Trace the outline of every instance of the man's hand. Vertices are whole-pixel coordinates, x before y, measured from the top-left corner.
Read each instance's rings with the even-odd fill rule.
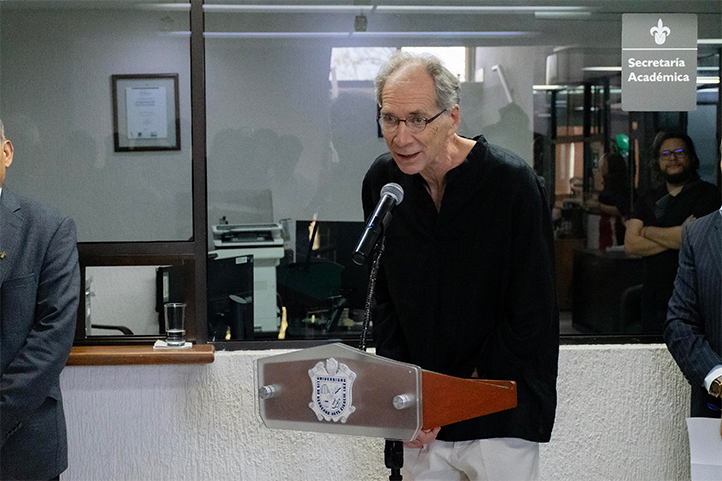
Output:
[[[600,206],[600,202],[595,198],[590,198],[585,202],[585,206],[588,210],[592,211],[596,211],[599,210]]]
[[[426,430],[422,429],[414,440],[409,442],[405,442],[404,445],[405,447],[413,449],[421,449],[423,446],[432,442],[435,440],[437,435],[441,428],[437,427],[430,430]]]

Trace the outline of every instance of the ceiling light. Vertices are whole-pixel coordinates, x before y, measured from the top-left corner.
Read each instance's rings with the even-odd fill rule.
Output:
[[[622,67],[620,66],[597,66],[593,67],[585,67],[581,69],[584,71],[589,71],[610,72],[618,72],[622,71]]]
[[[422,38],[426,37],[441,38],[498,38],[521,37],[525,37],[537,35],[537,32],[509,31],[455,31],[415,32],[353,32],[353,37],[385,37]]]
[[[590,13],[591,9],[587,7],[575,6],[418,6],[404,6],[380,5],[375,8],[378,13],[392,13],[396,14],[407,13],[459,14],[504,14],[515,13],[519,14],[544,13]]]
[[[504,31],[498,32],[424,32],[347,32],[342,32],[204,32],[204,37],[209,38],[337,38],[341,37],[352,38],[363,38],[367,37],[378,38],[485,38],[514,38],[534,35],[537,33],[531,32],[508,32]]]
[[[206,38],[330,38],[349,37],[353,34],[350,32],[204,32],[203,35]]]
[[[544,19],[565,19],[578,18],[576,19],[585,18],[591,18],[592,12],[588,11],[535,11],[534,14],[535,18]]]
[[[375,8],[369,5],[359,5],[357,6],[343,5],[245,5],[203,4],[203,10],[207,12],[220,13],[242,12],[243,13],[354,13],[369,12]]]
[[[181,11],[190,11],[191,6],[190,3],[179,4],[167,3],[147,3],[143,4],[138,4],[136,8],[143,10]]]
[[[564,86],[562,85],[553,85],[539,84],[537,85],[533,85],[533,89],[536,90],[558,90],[564,88]]]
[[[575,6],[441,6],[411,5],[405,6],[383,5],[374,6],[370,5],[245,5],[206,4],[202,8],[208,12],[226,12],[269,13],[277,12],[288,13],[352,13],[371,12],[394,14],[522,14],[561,15],[589,15],[594,8]]]

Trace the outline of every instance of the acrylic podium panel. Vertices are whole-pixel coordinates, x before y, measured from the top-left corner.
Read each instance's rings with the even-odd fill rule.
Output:
[[[387,359],[341,344],[332,344],[256,360],[257,409],[263,422],[268,428],[273,428],[409,440],[415,437],[422,425],[421,391],[422,370],[416,366]]]
[[[332,344],[257,360],[255,367],[255,381],[257,392],[257,411],[266,427],[274,428],[400,439],[406,441],[413,440],[421,427],[427,429],[450,424],[516,407],[517,403],[516,382],[459,378],[423,370],[417,366],[398,362],[364,352],[342,344]]]

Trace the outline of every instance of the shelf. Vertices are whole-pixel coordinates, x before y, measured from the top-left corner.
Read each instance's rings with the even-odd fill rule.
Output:
[[[204,364],[213,363],[215,356],[215,347],[210,344],[202,344],[183,349],[153,349],[153,345],[103,346],[73,346],[67,365],[72,366],[125,365],[149,365],[172,364]]]

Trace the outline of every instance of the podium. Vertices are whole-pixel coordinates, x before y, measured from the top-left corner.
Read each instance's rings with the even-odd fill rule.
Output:
[[[458,378],[423,370],[417,366],[388,359],[353,348],[340,343],[336,343],[260,359],[255,363],[255,374],[257,410],[263,423],[270,428],[377,437],[407,441],[413,440],[421,429],[430,429],[516,407],[516,382]]]

